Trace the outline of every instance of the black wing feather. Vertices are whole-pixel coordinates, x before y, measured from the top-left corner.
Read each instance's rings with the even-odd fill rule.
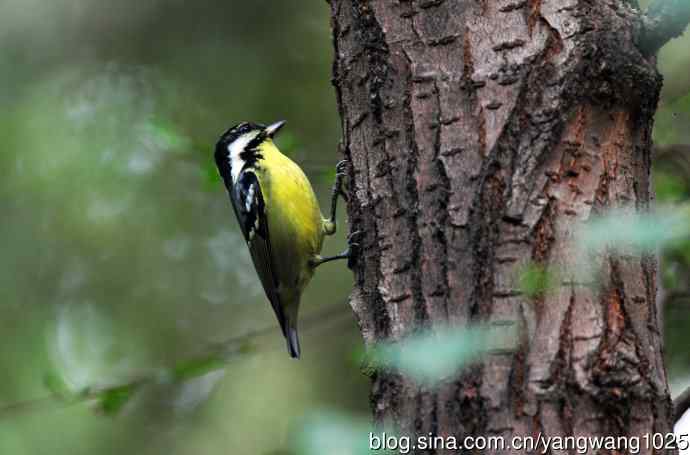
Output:
[[[271,246],[264,200],[257,176],[250,170],[244,170],[239,175],[236,183],[230,193],[230,199],[242,231],[249,248],[254,265],[267,296],[273,308],[284,335],[286,337],[286,320],[278,292],[279,286],[279,281],[273,270]]]

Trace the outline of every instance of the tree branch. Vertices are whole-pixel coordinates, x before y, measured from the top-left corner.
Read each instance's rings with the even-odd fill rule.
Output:
[[[690,144],[667,144],[663,145],[655,145],[654,148],[655,155],[654,156],[655,159],[667,159],[676,156],[690,156]]]
[[[687,26],[690,21],[690,1],[686,0],[654,0],[650,5],[642,19],[642,24],[641,35],[639,41],[639,45],[643,52],[648,55],[653,55],[670,40],[682,35]]]
[[[664,298],[663,303],[663,307],[669,306],[675,302],[673,301],[681,300],[685,300],[690,299],[690,291],[682,290],[684,291],[675,291],[670,293]]]
[[[51,394],[31,399],[10,403],[0,404],[0,420],[19,414],[71,406],[82,403],[96,401],[98,405],[96,409],[104,413],[115,413],[136,392],[143,386],[161,383],[182,383],[216,370],[224,369],[232,361],[244,355],[258,352],[247,345],[260,338],[278,331],[276,325],[255,330],[230,338],[221,343],[215,343],[206,347],[196,355],[172,366],[162,369],[157,369],[135,377],[124,383],[114,385],[89,387],[76,393],[64,394],[55,391]],[[341,321],[342,316],[351,314],[347,303],[340,305],[332,305],[303,319],[302,324],[303,330],[309,331],[328,327],[332,328],[332,323]],[[283,346],[279,344],[281,351]],[[274,350],[270,348],[265,351]]]
[[[690,387],[685,390],[673,400],[673,419],[674,423],[678,422],[683,415],[690,407]]]
[[[655,145],[653,152],[653,161],[657,169],[662,169],[674,175],[679,176],[685,179],[690,173],[690,144],[668,144],[666,145]]]

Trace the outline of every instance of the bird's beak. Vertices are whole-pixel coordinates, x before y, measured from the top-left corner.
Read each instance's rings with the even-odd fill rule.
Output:
[[[266,132],[268,137],[273,138],[273,137],[286,123],[285,119],[280,121],[276,122],[266,127]]]

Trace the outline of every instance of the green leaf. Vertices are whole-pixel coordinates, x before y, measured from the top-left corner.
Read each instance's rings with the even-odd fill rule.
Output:
[[[556,286],[558,281],[557,277],[543,266],[535,263],[530,263],[519,271],[519,279],[520,291],[529,298],[536,298],[541,297]]]
[[[62,399],[67,399],[72,397],[75,395],[73,392],[64,380],[61,375],[54,371],[49,371],[44,374],[43,381],[44,386],[57,398]]]
[[[492,326],[477,326],[469,328],[447,327],[437,329],[412,336],[400,342],[383,344],[374,349],[372,361],[379,367],[393,368],[421,383],[435,384],[458,374],[460,370],[490,351],[495,349],[510,350],[515,346],[514,322],[505,320],[505,323]]]
[[[590,251],[598,252],[608,248],[629,248],[635,251],[650,251],[688,236],[688,224],[687,207],[677,207],[672,210],[660,210],[653,214],[643,214],[624,209],[612,210],[603,216],[593,219],[584,226],[578,234],[578,244],[583,246]]]
[[[203,358],[190,360],[177,365],[172,370],[172,376],[174,381],[183,381],[202,376],[210,372],[224,368],[225,364],[224,360],[218,356],[213,355]]]
[[[304,455],[321,455],[325,454],[354,455],[369,454],[369,436],[371,431],[371,426],[367,424],[366,420],[333,412],[323,411],[311,415],[305,421],[295,443],[295,452]]]
[[[98,399],[96,408],[98,412],[108,416],[113,416],[120,412],[122,409],[129,401],[138,387],[138,384],[129,384],[108,389],[102,392]]]

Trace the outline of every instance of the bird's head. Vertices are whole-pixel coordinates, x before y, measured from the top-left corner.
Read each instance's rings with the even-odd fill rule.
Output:
[[[284,125],[286,121],[278,121],[267,126],[250,122],[243,122],[230,128],[221,136],[216,145],[215,152],[215,160],[221,175],[228,183],[234,183],[245,165],[254,165],[258,159],[262,158],[260,151],[260,145],[267,140],[271,140]]]

